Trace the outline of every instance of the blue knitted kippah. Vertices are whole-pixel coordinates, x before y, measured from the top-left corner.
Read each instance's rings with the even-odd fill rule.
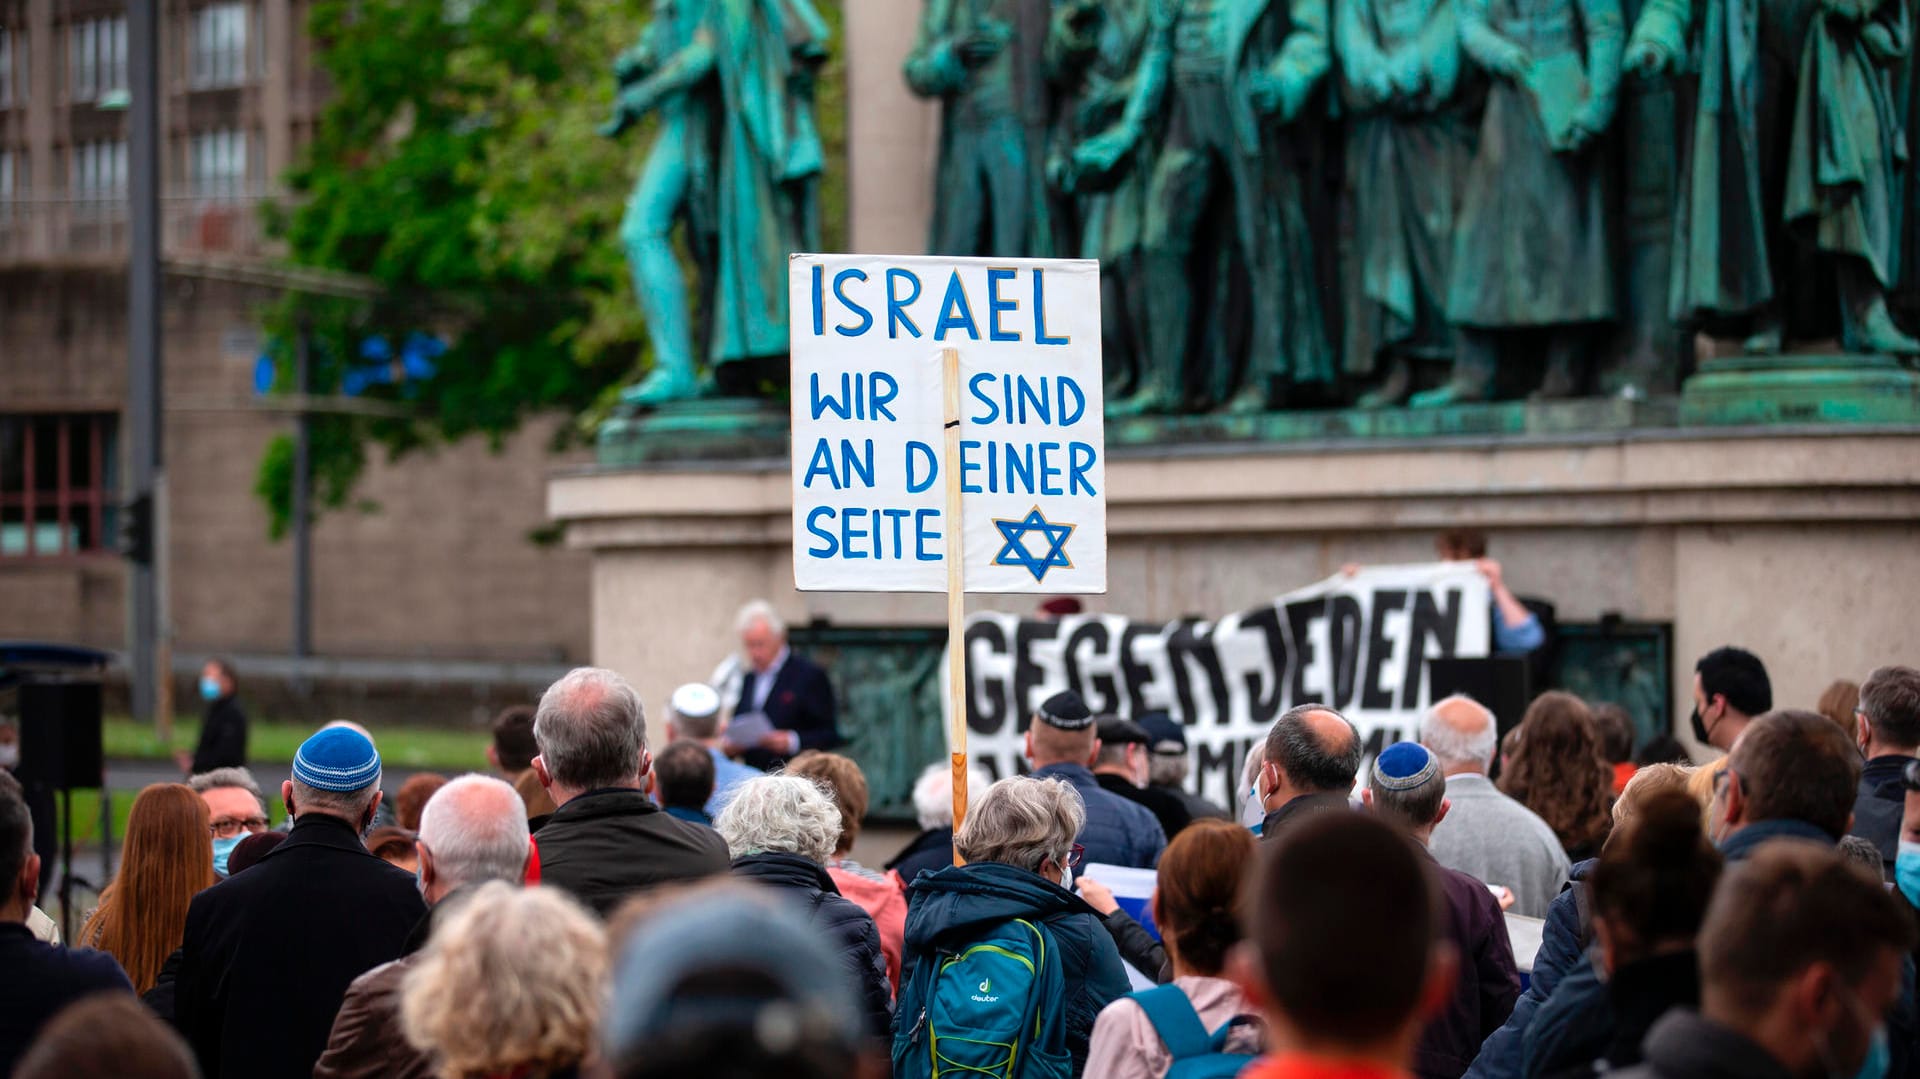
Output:
[[[361,790],[371,785],[381,773],[381,762],[375,747],[367,737],[346,727],[334,727],[319,731],[302,743],[296,754],[292,769],[293,779],[317,789],[340,792]]]
[[[1373,784],[1386,790],[1403,791],[1414,789],[1439,778],[1440,773],[1434,757],[1423,745],[1411,742],[1400,742],[1384,748],[1376,758],[1373,769]]]

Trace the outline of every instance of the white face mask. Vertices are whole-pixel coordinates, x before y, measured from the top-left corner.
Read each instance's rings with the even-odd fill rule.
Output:
[[[11,770],[17,767],[20,761],[20,750],[17,742],[0,744],[0,768]]]
[[[1241,824],[1250,828],[1260,825],[1264,820],[1266,811],[1260,789],[1262,776],[1257,772],[1254,781],[1246,796],[1241,815]]]
[[[1073,891],[1073,873],[1070,867],[1062,866],[1061,870],[1060,883],[1061,887],[1068,891]]]

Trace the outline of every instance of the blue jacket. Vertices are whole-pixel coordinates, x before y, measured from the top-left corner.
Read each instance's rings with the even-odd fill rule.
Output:
[[[1477,1056],[1461,1079],[1520,1079],[1523,1073],[1523,1048],[1525,1034],[1536,1014],[1570,971],[1584,962],[1589,930],[1582,917],[1580,891],[1598,859],[1589,859],[1572,865],[1569,882],[1552,902],[1545,919],[1541,946],[1534,960],[1527,991],[1521,995],[1507,1021],[1484,1042]]]
[[[1084,849],[1085,861],[1139,868],[1154,868],[1167,840],[1159,822],[1150,810],[1101,788],[1089,769],[1080,764],[1050,764],[1033,772],[1032,777],[1058,779],[1070,784],[1080,795],[1086,808],[1086,822],[1077,841]]]
[[[1060,955],[1066,991],[1060,1005],[1066,1009],[1067,1044],[1076,1077],[1084,1071],[1092,1028],[1101,1009],[1131,989],[1116,947],[1097,914],[1081,898],[1030,872],[999,863],[982,862],[921,873],[909,887],[900,982],[904,995],[917,963],[932,960],[943,950],[952,950],[998,925],[1019,917],[1043,923]],[[895,1025],[916,1023],[924,1009],[924,1002],[902,996],[895,1009]]]

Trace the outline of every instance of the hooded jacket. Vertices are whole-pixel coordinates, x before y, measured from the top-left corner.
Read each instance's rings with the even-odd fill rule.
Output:
[[[732,875],[752,880],[786,894],[798,902],[812,928],[824,938],[841,957],[851,984],[859,992],[868,1033],[884,1041],[891,1029],[892,992],[888,979],[886,962],[874,919],[864,909],[842,895],[824,867],[802,856],[783,852],[762,852],[733,860]]]
[[[1093,1025],[1101,1009],[1130,990],[1115,944],[1096,913],[1079,897],[1033,873],[1005,864],[981,862],[921,874],[910,886],[901,980],[902,987],[911,985],[914,966],[943,952],[955,951],[973,939],[1012,919],[1026,919],[1043,925],[1060,955],[1065,988],[1060,1006],[1065,1009],[1066,1040],[1076,1077],[1084,1071]],[[902,997],[896,1009],[896,1024],[912,1024],[922,1014],[925,1002]]]

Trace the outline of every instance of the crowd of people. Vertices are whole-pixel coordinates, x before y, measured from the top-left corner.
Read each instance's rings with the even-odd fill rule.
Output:
[[[1492,711],[1463,695],[1435,702],[1415,739],[1367,753],[1361,732],[1335,708],[1308,702],[1284,712],[1250,755],[1239,815],[1184,790],[1185,730],[1169,715],[1095,716],[1073,692],[1052,695],[1027,719],[1028,774],[970,787],[957,829],[948,766],[928,768],[912,792],[921,832],[884,867],[853,858],[871,795],[858,763],[833,751],[831,705],[818,704],[812,665],[789,653],[769,609],[742,616],[749,660],[732,685],[690,684],[671,695],[665,746],[650,746],[641,697],[617,672],[579,668],[495,723],[485,774],[412,776],[388,800],[376,737],[352,723],[332,723],[303,741],[278,789],[288,820],[276,829],[256,776],[228,762],[136,796],[117,873],[69,947],[36,907],[41,865],[22,792],[0,771],[0,1075],[361,1079],[728,1076],[1361,1079],[1868,1077],[1920,1074],[1914,965],[1920,906],[1920,669],[1882,666],[1810,709],[1776,709],[1764,664],[1747,651],[1719,648],[1697,662],[1690,725],[1713,762],[1648,758],[1628,718],[1563,692],[1542,693],[1505,737]],[[1156,884],[1143,909],[1122,904],[1088,864],[1149,870]],[[1540,946],[1516,954],[1513,919],[1537,919]],[[758,714],[745,740],[729,740],[729,714]]]

